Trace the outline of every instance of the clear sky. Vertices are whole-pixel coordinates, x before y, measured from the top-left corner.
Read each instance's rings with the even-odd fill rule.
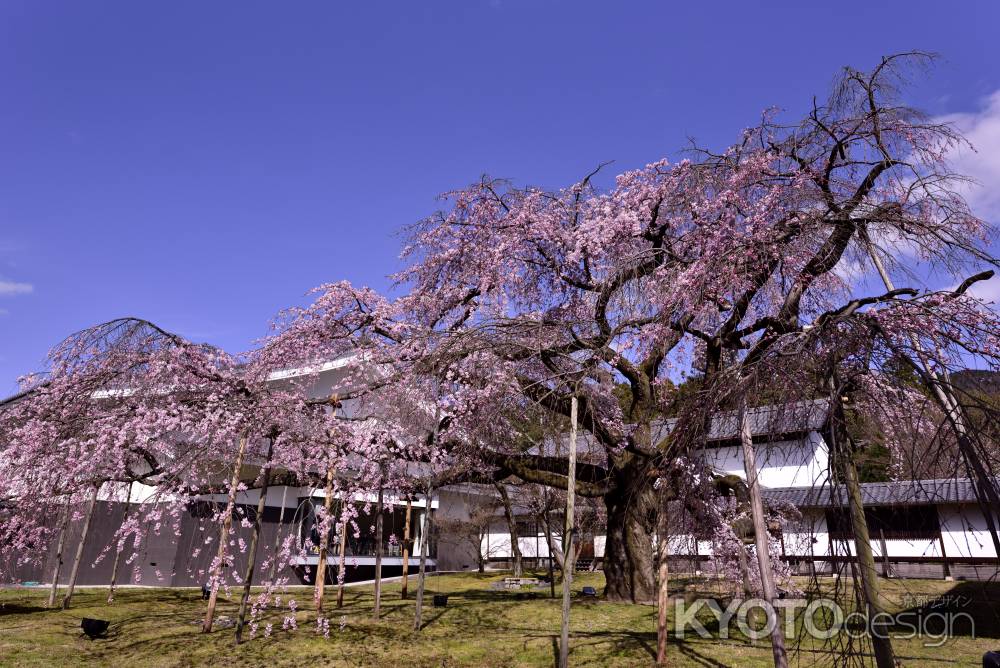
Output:
[[[383,289],[397,264],[398,228],[435,211],[437,194],[488,173],[553,188],[572,183],[601,161],[614,160],[618,171],[677,154],[690,136],[711,147],[724,146],[771,105],[798,116],[844,64],[868,68],[883,54],[912,49],[936,50],[944,60],[912,93],[912,101],[936,115],[957,114],[983,150],[967,164],[983,182],[1000,181],[1000,3],[919,2],[616,2],[480,0],[381,2],[169,2],[4,0],[0,5],[0,395],[16,390],[15,376],[40,368],[47,349],[71,331],[121,315],[139,315],[187,336],[237,351],[249,348],[278,309],[296,303],[312,286],[344,278]],[[986,216],[1000,221],[1000,198],[987,192],[975,196]]]

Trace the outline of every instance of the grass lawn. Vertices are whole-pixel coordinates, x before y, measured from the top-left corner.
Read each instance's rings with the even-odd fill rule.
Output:
[[[148,666],[407,666],[553,666],[559,629],[560,601],[541,596],[532,600],[489,588],[502,574],[454,574],[430,578],[428,592],[450,594],[447,608],[425,607],[425,627],[421,633],[411,631],[413,602],[400,600],[398,583],[385,586],[381,622],[371,621],[373,599],[370,587],[348,588],[344,610],[334,610],[334,596],[329,597],[330,639],[317,635],[309,588],[293,588],[290,595],[299,602],[298,632],[281,631],[281,611],[266,617],[275,624],[271,637],[259,636],[236,648],[233,643],[233,629],[217,629],[206,637],[195,623],[205,611],[198,590],[121,589],[113,606],[105,606],[106,589],[78,589],[71,611],[51,611],[43,607],[47,593],[38,589],[0,589],[0,666],[110,666],[121,668]],[[889,608],[894,611],[913,607],[923,599],[956,593],[956,604],[970,611],[991,638],[956,637],[937,648],[924,647],[920,639],[895,641],[896,652],[906,666],[979,666],[984,651],[999,647],[1000,590],[975,583],[906,580],[884,582]],[[650,666],[655,648],[655,607],[576,601],[572,612],[572,666]],[[752,645],[736,632],[728,639],[702,639],[693,634],[670,644],[670,659],[673,666],[770,666],[770,647],[764,640]],[[800,642],[791,665],[822,666],[832,664],[831,647],[808,638]],[[112,621],[108,637],[91,641],[81,634],[78,621],[86,615]],[[589,572],[575,578],[574,591],[588,585],[602,587],[603,575]],[[218,615],[235,619],[238,601],[220,598]]]

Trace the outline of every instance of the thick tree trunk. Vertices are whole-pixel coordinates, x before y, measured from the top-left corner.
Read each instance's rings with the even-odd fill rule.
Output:
[[[55,602],[58,592],[58,583],[62,564],[69,521],[72,513],[69,499],[67,500],[62,515],[55,556],[56,562],[53,571],[51,588],[47,604],[50,608],[55,607]]]
[[[320,544],[314,590],[314,602],[317,616],[321,616],[323,611],[323,600],[325,589],[329,540],[330,520],[333,501],[333,488],[334,470],[331,466],[327,473],[324,504],[326,526],[320,534]]]
[[[426,560],[429,547],[429,536],[432,524],[431,509],[432,489],[429,488],[425,497],[426,502],[422,522],[420,540],[420,551],[417,592],[415,604],[414,631],[420,631],[422,626],[422,613],[426,576]]]
[[[604,596],[609,601],[653,604],[657,599],[653,546],[651,538],[655,528],[656,493],[650,480],[635,462],[627,466],[614,469],[617,486],[604,497],[607,513],[607,535],[603,562],[606,581]]]
[[[267,457],[267,464],[263,472],[259,499],[253,524],[251,540],[248,553],[248,558],[235,635],[236,644],[242,643],[243,630],[245,626],[246,614],[252,586],[262,516],[266,507],[266,497],[270,480],[270,463],[273,452],[273,438],[269,445]]]
[[[412,502],[409,498],[406,504],[403,541],[402,564],[401,598],[406,600],[408,593],[408,578],[410,547],[411,537],[410,539],[411,526]],[[482,560],[480,560],[480,572],[482,572]]]
[[[94,488],[92,495],[87,508],[79,542],[72,566],[67,590],[62,602],[62,610],[68,609],[75,587],[84,550],[97,500],[98,495],[101,485],[97,484]]]
[[[498,491],[502,503],[510,537],[511,545],[511,551],[513,559],[513,577],[521,577],[523,574],[523,560],[520,548],[516,521],[509,495],[505,486],[501,483],[495,483],[495,487]]]
[[[114,557],[107,601],[109,605],[113,603],[116,587],[116,583],[122,548],[116,545],[115,557]],[[130,501],[132,491],[133,483],[130,482],[127,489],[125,507],[121,524],[125,525],[127,521],[131,505]]]
[[[204,633],[211,632],[214,620],[214,615],[217,602],[220,575],[224,560],[235,506],[241,469],[249,435],[244,433],[240,438],[238,451],[231,481],[227,506],[220,532],[218,553],[210,581],[211,590],[202,629]]]
[[[744,460],[744,464],[750,500],[750,506],[754,529],[754,536],[764,600],[768,603],[768,624],[774,623],[771,634],[771,646],[775,668],[787,668],[788,666],[783,630],[774,605],[777,595],[769,549],[768,537],[752,438],[752,432],[745,399],[740,404],[740,434]]]

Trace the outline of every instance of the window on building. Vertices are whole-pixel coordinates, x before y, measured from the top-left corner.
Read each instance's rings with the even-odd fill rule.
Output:
[[[518,536],[523,537],[534,536],[538,534],[535,521],[531,520],[516,520],[516,529]]]

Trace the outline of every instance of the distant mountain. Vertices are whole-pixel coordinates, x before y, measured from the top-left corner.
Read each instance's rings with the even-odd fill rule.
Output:
[[[992,395],[1000,395],[1000,372],[970,369],[966,369],[953,373],[951,379],[956,388],[967,391],[978,391],[985,392]]]

